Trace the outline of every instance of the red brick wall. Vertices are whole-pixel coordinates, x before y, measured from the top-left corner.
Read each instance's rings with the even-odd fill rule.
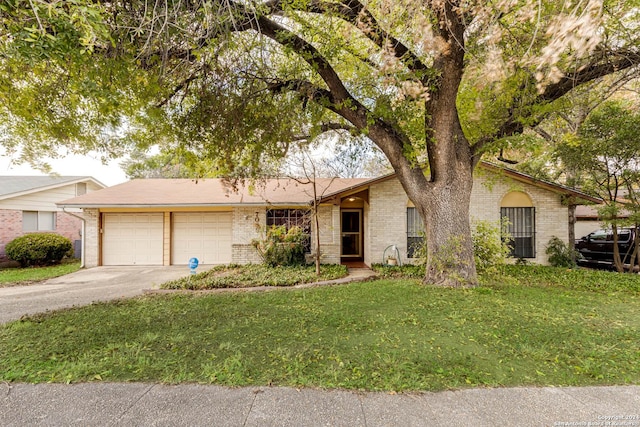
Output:
[[[5,210],[0,209],[0,260],[6,259],[5,250],[5,245],[14,239],[25,234],[22,229],[22,211],[16,210]],[[56,228],[55,232],[68,238],[72,241],[80,239],[81,225],[81,220],[63,212],[58,212],[56,219]]]
[[[4,248],[6,244],[15,238],[20,236],[23,234],[22,229],[22,211],[10,210],[0,210],[0,260],[6,259]]]
[[[82,221],[78,218],[72,216],[63,212],[58,212],[56,220],[56,233],[60,234],[68,238],[72,241],[81,239],[81,233]]]

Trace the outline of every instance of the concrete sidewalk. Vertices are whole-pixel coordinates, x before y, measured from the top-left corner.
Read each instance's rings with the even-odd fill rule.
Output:
[[[640,386],[599,387],[474,389],[433,393],[408,394],[368,393],[275,387],[228,388],[217,386],[191,385],[172,386],[140,383],[87,383],[74,385],[46,384],[33,385],[0,383],[0,425],[5,426],[317,426],[521,426],[640,426]]]

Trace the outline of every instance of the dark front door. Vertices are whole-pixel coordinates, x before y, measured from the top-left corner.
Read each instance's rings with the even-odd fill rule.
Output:
[[[343,209],[341,213],[341,256],[346,257],[357,258],[362,257],[362,211],[358,209]]]

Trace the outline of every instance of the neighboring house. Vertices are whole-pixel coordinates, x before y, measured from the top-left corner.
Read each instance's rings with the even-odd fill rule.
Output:
[[[303,185],[292,180],[270,180],[250,186],[239,186],[236,191],[219,179],[208,179],[197,181],[174,179],[133,181],[58,203],[62,207],[83,209],[86,222],[86,266],[113,265],[182,265],[195,256],[204,264],[242,263],[261,262],[250,242],[260,236],[265,225],[299,225],[309,229],[308,211],[313,198],[311,185]],[[336,263],[359,259],[368,265],[382,262],[384,250],[395,244],[403,262],[412,262],[412,246],[422,238],[422,223],[394,174],[374,179],[317,179],[321,250],[323,263]],[[476,170],[471,202],[471,221],[486,220],[499,224],[501,217],[508,217],[514,242],[513,255],[539,263],[546,263],[545,247],[552,235],[568,241],[568,204],[594,203],[598,200],[576,190],[540,180],[483,162]],[[311,251],[315,251],[315,238],[311,238]]]
[[[577,240],[592,232],[602,228],[602,224],[599,217],[596,206],[577,206],[575,214],[576,218],[575,227],[575,236]]]
[[[68,238],[73,241],[81,240],[82,219],[64,212],[62,208],[57,206],[56,202],[88,193],[105,188],[103,184],[90,177],[70,176],[0,176],[0,261],[6,259],[5,250],[6,244],[14,239],[27,233],[40,232],[54,232]],[[82,212],[78,209],[66,209],[77,216]]]
[[[610,228],[611,226],[603,223],[598,211],[598,206],[589,205],[585,206],[578,206],[576,209],[576,214],[575,233],[576,239],[579,239],[594,231],[601,229]],[[627,219],[629,216],[629,212],[623,208],[619,213],[619,219]]]

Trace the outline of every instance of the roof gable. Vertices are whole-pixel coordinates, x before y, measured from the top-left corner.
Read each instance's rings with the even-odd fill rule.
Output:
[[[0,176],[0,200],[8,199],[28,194],[47,190],[67,185],[91,181],[103,189],[105,185],[91,177],[87,176]]]
[[[478,168],[485,170],[491,173],[501,174],[517,181],[535,186],[559,194],[577,199],[582,203],[601,203],[601,200],[576,189],[536,178],[532,176],[487,162],[482,161],[478,164]],[[320,200],[325,200],[336,197],[347,192],[357,192],[376,183],[396,178],[396,173],[391,173],[380,177],[371,179],[347,189],[324,195]]]
[[[502,174],[517,181],[529,184],[559,194],[578,199],[583,203],[600,203],[603,201],[596,197],[592,196],[577,189],[556,183],[537,178],[532,176],[512,169],[506,168],[487,162],[481,161],[478,166],[488,171],[495,173]]]

